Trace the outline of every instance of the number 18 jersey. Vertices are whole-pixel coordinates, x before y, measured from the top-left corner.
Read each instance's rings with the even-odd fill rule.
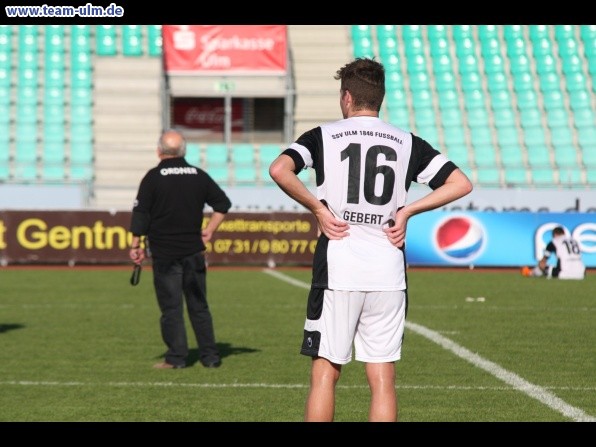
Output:
[[[375,291],[406,290],[404,250],[392,246],[382,228],[392,224],[395,212],[406,204],[407,194],[412,181],[425,184],[434,190],[442,185],[453,170],[458,168],[442,154],[421,138],[387,123],[378,118],[362,116],[349,118],[324,124],[302,135],[283,152],[293,158],[297,172],[310,167],[316,171],[317,198],[323,202],[338,219],[348,222],[350,226],[349,235],[341,240],[329,240],[323,234],[319,239],[313,262],[313,286],[338,290]]]

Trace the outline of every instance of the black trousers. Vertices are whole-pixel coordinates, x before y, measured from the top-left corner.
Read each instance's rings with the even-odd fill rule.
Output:
[[[207,301],[206,290],[206,268],[204,254],[201,252],[176,260],[153,259],[153,281],[159,307],[161,311],[160,324],[162,338],[168,349],[165,356],[165,361],[173,365],[186,366],[189,349],[184,319],[184,296],[188,314],[196,339],[199,351],[199,358],[202,364],[220,361],[220,355],[216,345],[212,317]]]

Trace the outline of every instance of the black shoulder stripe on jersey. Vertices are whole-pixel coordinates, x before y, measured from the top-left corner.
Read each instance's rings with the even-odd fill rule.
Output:
[[[305,164],[301,156],[295,149],[289,148],[285,150],[281,153],[290,156],[294,162],[295,166],[294,173],[298,174],[299,173],[305,168]]]
[[[453,162],[449,161],[443,165],[439,171],[433,178],[429,183],[429,187],[434,190],[443,185],[449,176],[454,170],[458,168]]]

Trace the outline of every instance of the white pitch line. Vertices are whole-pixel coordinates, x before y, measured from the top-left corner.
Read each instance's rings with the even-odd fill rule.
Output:
[[[586,413],[582,410],[567,403],[545,388],[533,384],[527,381],[518,375],[503,368],[495,363],[488,360],[478,355],[459,345],[453,341],[432,330],[418,324],[406,321],[405,326],[409,329],[450,351],[461,358],[482,369],[516,389],[537,400],[554,410],[577,422],[596,422],[596,418]],[[287,276],[282,273],[268,269],[264,269],[264,272],[279,279],[294,285],[304,288],[309,289],[311,285]]]

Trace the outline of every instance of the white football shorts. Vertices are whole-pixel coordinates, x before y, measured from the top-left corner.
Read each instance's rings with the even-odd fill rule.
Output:
[[[372,363],[394,362],[400,360],[405,321],[406,297],[405,291],[373,291],[365,292],[312,289],[309,298],[309,307],[312,311],[310,315],[321,315],[316,319],[306,319],[301,353],[305,355],[323,357],[336,364],[347,364],[352,360],[353,350],[357,361]]]

